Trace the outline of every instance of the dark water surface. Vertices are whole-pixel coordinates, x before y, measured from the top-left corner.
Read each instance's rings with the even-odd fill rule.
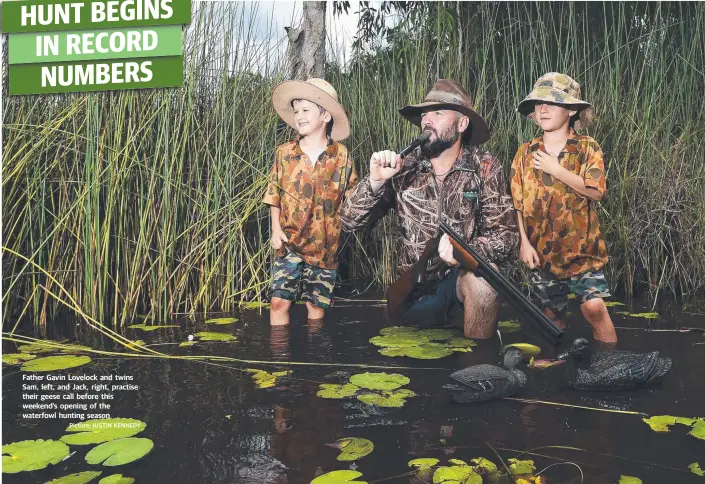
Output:
[[[381,305],[368,302],[344,303],[328,312],[325,324],[306,324],[304,306],[294,307],[291,328],[270,329],[266,312],[243,311],[233,326],[207,326],[201,322],[180,322],[181,327],[145,332],[128,328],[125,336],[152,344],[181,342],[194,332],[206,330],[236,334],[235,343],[200,343],[188,349],[174,344],[151,346],[164,353],[186,355],[219,355],[251,360],[313,362],[321,366],[290,366],[294,373],[274,388],[258,389],[243,368],[279,370],[287,366],[226,362],[215,365],[196,361],[95,356],[90,365],[58,372],[64,374],[131,374],[140,391],[115,393],[110,416],[139,419],[147,423],[147,429],[136,436],[154,440],[154,449],[139,461],[118,467],[88,466],[83,457],[92,446],[70,446],[76,453],[64,461],[40,471],[1,475],[6,483],[42,483],[67,474],[89,470],[103,470],[102,478],[117,472],[136,479],[136,483],[308,483],[319,473],[349,468],[350,463],[336,461],[338,451],[324,445],[345,437],[364,437],[374,442],[375,451],[355,463],[365,482],[415,483],[406,462],[417,457],[436,457],[445,465],[450,457],[465,460],[481,456],[500,464],[495,451],[505,460],[527,450],[538,471],[558,462],[571,461],[580,465],[586,483],[616,483],[622,474],[640,477],[644,483],[698,483],[704,480],[690,473],[687,465],[698,461],[705,469],[705,442],[686,435],[687,427],[677,425],[668,433],[655,433],[635,415],[506,400],[463,406],[450,403],[442,387],[452,370],[474,364],[499,362],[499,340],[483,342],[470,353],[457,353],[435,361],[385,357],[368,340],[388,324]],[[705,327],[704,315],[649,320],[613,315],[618,308],[610,308],[620,338],[619,349],[656,350],[674,359],[673,369],[663,384],[644,390],[624,392],[580,392],[566,388],[561,367],[540,372],[528,368],[528,386],[516,397],[605,409],[636,411],[651,415],[705,417],[705,335],[699,332],[648,331],[644,328]],[[319,383],[341,383],[354,373],[385,370],[347,367],[341,364],[408,366],[414,369],[386,370],[407,375],[411,381],[406,387],[419,394],[402,408],[378,408],[354,399],[329,400],[316,397]],[[29,420],[20,418],[22,372],[3,364],[3,444],[30,439],[59,439],[70,420]],[[580,471],[572,465],[557,465],[544,471],[549,483],[581,483]],[[102,344],[98,334],[76,334],[76,327],[46,335],[55,339],[69,338],[97,348]],[[576,316],[566,338],[591,334],[587,326]],[[504,343],[525,341],[543,344],[522,333],[506,335]],[[4,351],[14,352],[14,344],[4,342]],[[545,446],[575,447],[582,450],[549,448]],[[501,320],[513,316],[505,307]]]

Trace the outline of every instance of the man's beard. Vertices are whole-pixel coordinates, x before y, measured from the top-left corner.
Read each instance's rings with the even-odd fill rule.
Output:
[[[456,122],[444,131],[437,134],[436,139],[432,141],[428,141],[421,145],[421,153],[427,158],[434,158],[438,156],[446,150],[452,147],[459,138],[460,134],[457,128],[457,122]]]

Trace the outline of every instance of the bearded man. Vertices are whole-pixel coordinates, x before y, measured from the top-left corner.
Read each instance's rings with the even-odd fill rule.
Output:
[[[477,146],[490,138],[486,121],[473,109],[470,95],[456,81],[439,79],[421,104],[406,106],[398,111],[403,117],[431,134],[430,138],[403,159],[391,150],[378,151],[371,156],[369,173],[346,198],[341,213],[343,230],[369,229],[393,207],[398,213],[402,229],[397,276],[401,275],[419,260],[427,241],[437,235],[440,221],[444,220],[487,260],[496,266],[506,260],[518,244],[519,238],[511,199],[499,159]],[[487,339],[495,334],[500,304],[499,296],[484,279],[460,269],[448,237],[444,234],[439,245],[438,254],[431,258],[426,268],[425,280],[411,295],[411,305],[401,316],[402,323],[420,326],[445,325],[462,316],[465,337]]]

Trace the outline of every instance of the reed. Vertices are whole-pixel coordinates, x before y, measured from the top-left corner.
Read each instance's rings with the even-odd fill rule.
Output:
[[[274,147],[290,138],[292,132],[281,127],[270,104],[271,90],[288,73],[284,31],[255,27],[256,5],[214,2],[199,4],[185,33],[185,86],[178,89],[42,96],[3,97],[2,213],[3,251],[3,328],[13,329],[20,315],[42,325],[56,317],[65,300],[84,317],[116,329],[143,313],[164,321],[174,314],[234,309],[239,301],[264,299],[269,282],[268,211],[261,201]],[[405,16],[388,37],[362,46],[345,66],[330,63],[326,74],[351,114],[352,134],[346,142],[364,175],[372,150],[402,147],[418,132],[396,114],[398,107],[422,100],[428,87],[439,77],[452,77],[466,86],[494,131],[486,147],[501,158],[507,170],[519,143],[534,136],[537,129],[514,110],[539,75],[554,70],[569,73],[584,85],[584,97],[596,105],[598,117],[588,133],[599,141],[606,154],[609,194],[599,210],[611,257],[607,273],[614,288],[628,295],[646,290],[654,298],[675,294],[692,298],[702,294],[705,277],[705,172],[699,154],[705,150],[701,102],[705,94],[705,8],[702,4],[445,3],[425,3]],[[355,279],[390,283],[396,264],[396,220],[390,216],[372,232],[351,236],[346,261]]]

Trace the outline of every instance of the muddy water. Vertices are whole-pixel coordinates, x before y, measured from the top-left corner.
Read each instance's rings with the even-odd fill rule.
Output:
[[[370,302],[347,303],[330,311],[324,324],[306,324],[304,307],[295,306],[291,328],[270,329],[266,314],[244,310],[235,325],[206,328],[238,336],[236,343],[200,343],[188,349],[177,346],[190,334],[206,329],[202,322],[182,321],[180,327],[148,332],[126,329],[126,336],[143,340],[162,352],[185,355],[218,355],[271,362],[293,361],[319,364],[307,366],[223,363],[211,364],[195,361],[100,357],[88,366],[56,372],[62,374],[131,374],[139,392],[116,392],[110,412],[113,417],[135,418],[147,422],[147,429],[137,436],[154,440],[154,450],[136,462],[112,468],[86,464],[83,457],[92,446],[71,446],[76,453],[64,461],[40,471],[3,475],[3,483],[42,483],[67,474],[89,470],[103,470],[102,478],[116,472],[135,478],[137,483],[210,483],[306,483],[322,472],[349,468],[350,463],[336,461],[337,451],[325,445],[343,437],[364,437],[375,443],[375,451],[354,464],[366,482],[414,483],[406,462],[417,457],[435,457],[445,464],[450,457],[466,460],[482,456],[495,462],[520,455],[533,459],[538,470],[563,462],[576,463],[554,465],[543,472],[550,483],[580,483],[582,470],[585,483],[613,483],[622,475],[640,476],[644,483],[697,483],[703,480],[689,472],[688,465],[697,461],[705,468],[705,442],[686,435],[687,428],[675,425],[670,433],[654,433],[638,416],[601,410],[639,411],[649,415],[705,416],[705,335],[700,332],[650,331],[644,329],[705,328],[705,315],[686,315],[653,321],[613,315],[622,349],[657,350],[674,360],[673,369],[663,384],[645,390],[608,393],[574,391],[565,386],[565,370],[556,367],[542,372],[527,370],[529,382],[518,398],[586,407],[590,409],[506,400],[464,406],[451,404],[441,387],[452,370],[473,364],[498,362],[499,341],[482,342],[472,353],[457,353],[437,361],[384,357],[368,340],[387,324],[382,306]],[[418,394],[402,408],[381,408],[367,405],[355,399],[327,400],[316,396],[319,383],[340,383],[356,372],[385,370],[354,368],[351,364],[412,367],[386,370],[406,374],[412,382],[406,386]],[[21,418],[21,373],[3,364],[3,443],[32,439],[59,439],[70,420],[31,420]],[[292,369],[294,373],[274,388],[258,389],[243,368]],[[94,334],[76,334],[75,325],[56,325],[52,339],[71,338],[92,346],[108,345]],[[567,338],[590,334],[589,329],[574,316]],[[504,342],[536,342],[529,333],[506,334]],[[4,350],[14,352],[14,344],[5,343]],[[505,307],[501,319],[513,317]]]

